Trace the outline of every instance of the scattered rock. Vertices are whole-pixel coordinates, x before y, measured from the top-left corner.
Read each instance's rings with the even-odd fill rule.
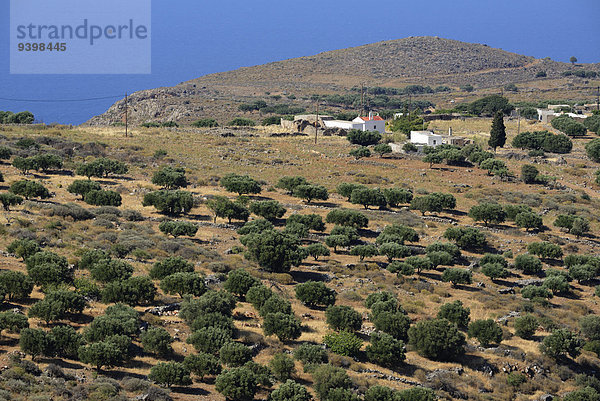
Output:
[[[179,311],[181,307],[181,303],[172,303],[174,304],[170,304],[146,309],[146,310],[143,312],[152,314],[158,316],[170,315],[174,315],[177,313],[168,313],[171,312]]]

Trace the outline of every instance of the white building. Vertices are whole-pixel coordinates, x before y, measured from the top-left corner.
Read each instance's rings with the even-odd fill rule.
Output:
[[[363,130],[363,128],[364,124],[360,123],[356,123],[352,121],[338,120],[323,120],[323,123],[326,128],[340,128],[346,130],[353,130],[351,129]]]
[[[376,131],[380,133],[385,133],[385,120],[378,115],[374,115],[371,111],[368,116],[362,117],[358,117],[351,121],[337,120],[323,120],[323,124],[324,124],[326,128],[339,128],[347,130],[355,129],[365,131]]]
[[[380,133],[385,133],[385,120],[378,115],[374,115],[371,111],[368,116],[364,117],[358,117],[353,120],[353,122],[359,123],[363,124],[363,131],[376,131]]]
[[[443,139],[442,135],[435,134],[430,131],[410,131],[410,142],[416,145],[428,146],[433,147],[437,147],[443,143]]]
[[[562,115],[566,115],[580,121],[581,122],[587,118],[587,115],[582,114],[568,113],[562,113],[556,112],[552,109],[537,109],[538,115],[538,121],[545,123],[550,123],[553,119]]]

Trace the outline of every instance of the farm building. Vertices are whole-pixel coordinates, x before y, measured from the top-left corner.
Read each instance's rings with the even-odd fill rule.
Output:
[[[553,109],[537,109],[538,115],[538,120],[543,123],[550,123],[555,118],[564,114],[569,116],[577,120],[582,121],[588,117],[585,114],[566,113],[557,112]]]
[[[378,115],[374,115],[371,111],[368,116],[360,117],[356,117],[353,121],[335,120],[323,120],[325,127],[330,128],[339,128],[347,130],[355,129],[365,131],[376,131],[381,133],[385,133],[385,120]]]
[[[435,134],[431,131],[410,131],[410,142],[416,145],[421,145],[426,146],[435,147],[443,143],[442,139],[442,135]]]

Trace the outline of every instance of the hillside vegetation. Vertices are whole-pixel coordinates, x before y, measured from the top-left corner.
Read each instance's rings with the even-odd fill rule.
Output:
[[[276,104],[289,104],[312,112],[314,108],[313,94],[345,95],[363,84],[369,87],[403,88],[409,85],[447,86],[449,92],[418,95],[419,99],[430,101],[440,108],[449,108],[452,101],[475,95],[460,89],[470,85],[479,93],[498,92],[508,84],[519,85],[519,93],[511,93],[511,100],[526,100],[563,99],[584,100],[595,94],[596,83],[574,75],[564,76],[565,73],[581,70],[600,72],[597,65],[575,65],[520,55],[487,46],[434,37],[411,37],[402,39],[375,43],[352,48],[330,51],[311,56],[297,58],[203,76],[172,87],[146,90],[134,93],[129,99],[130,122],[140,124],[148,121],[190,123],[201,118],[218,118],[221,125],[239,115],[238,105],[259,100],[273,101],[270,96],[278,96]],[[122,99],[102,115],[92,118],[88,123],[92,125],[107,125],[124,121],[125,104]]]
[[[0,139],[2,223],[0,227],[0,287],[3,293],[0,394],[3,399],[53,399],[256,400],[531,400],[549,393],[564,400],[598,398],[600,320],[598,303],[600,200],[598,195],[599,141],[590,133],[572,138],[572,148],[546,139],[557,133],[551,125],[505,119],[507,137],[494,154],[487,146],[492,118],[475,118],[462,121],[433,121],[429,127],[471,137],[476,145],[461,150],[450,147],[427,150],[427,155],[375,153],[369,159],[348,156],[359,147],[342,137],[282,136],[272,128],[135,128],[126,139],[122,128],[3,126]],[[390,137],[374,138],[352,139],[374,150]],[[539,140],[561,153],[539,152]],[[523,131],[547,133],[521,135],[512,148],[518,127]]]

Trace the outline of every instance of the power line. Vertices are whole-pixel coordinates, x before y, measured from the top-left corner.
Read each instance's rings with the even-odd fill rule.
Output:
[[[4,98],[0,97],[0,100],[8,101],[21,102],[34,102],[55,103],[78,102],[82,102],[91,101],[111,99],[122,98],[122,95],[118,95],[114,96],[110,96],[92,98],[76,99],[20,99]]]

